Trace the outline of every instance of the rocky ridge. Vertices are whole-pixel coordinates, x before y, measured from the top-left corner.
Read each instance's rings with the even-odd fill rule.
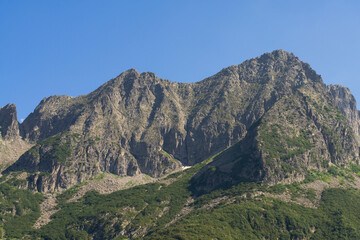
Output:
[[[272,184],[302,180],[309,168],[324,171],[332,164],[347,166],[358,163],[359,158],[358,143],[355,138],[359,134],[358,113],[351,92],[327,86],[311,67],[293,55],[282,50],[278,50],[224,69],[215,75],[196,83],[177,83],[161,79],[149,72],[141,73],[132,68],[106,83],[90,94],[77,97],[57,96],[45,98],[20,126],[19,136],[26,142],[35,145],[20,157],[6,172],[24,170],[30,173],[28,187],[43,192],[65,189],[84,180],[96,177],[103,171],[122,176],[131,176],[143,173],[158,177],[184,165],[194,165],[228,148],[194,178],[200,188],[207,190],[222,184],[243,181],[262,181]],[[13,126],[11,132],[16,131],[16,124],[3,126]]]

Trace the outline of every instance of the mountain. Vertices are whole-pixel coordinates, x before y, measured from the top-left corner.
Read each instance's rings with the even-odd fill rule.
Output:
[[[177,83],[162,79],[149,72],[140,73],[133,69],[126,71],[89,94],[77,97],[53,96],[43,99],[33,112],[21,124],[17,122],[16,105],[10,104],[0,109],[0,158],[3,171],[0,180],[0,238],[5,239],[360,239],[360,212],[359,117],[355,99],[348,88],[337,85],[326,86],[319,75],[308,65],[292,54],[282,50],[277,50],[224,69],[215,75],[195,83]]]
[[[215,174],[207,172],[205,178],[201,177],[201,186],[209,189],[213,182],[220,185],[224,182],[251,181],[264,181],[270,183],[291,182],[304,179],[307,169],[325,169],[332,164],[348,165],[359,160],[358,144],[355,139],[359,132],[356,105],[350,92],[326,86],[318,74],[294,55],[282,50],[277,50],[237,65],[228,67],[213,76],[196,83],[176,83],[160,79],[150,72],[140,73],[132,68],[106,83],[90,94],[78,97],[54,96],[44,99],[20,126],[20,134],[24,142],[35,145],[21,156],[13,165],[6,169],[4,173],[24,170],[33,174],[29,179],[29,187],[44,192],[66,189],[85,180],[97,177],[102,171],[122,176],[132,176],[143,173],[156,178],[181,167],[198,163],[227,148],[232,147],[208,168],[216,169]],[[3,120],[6,135],[17,136],[19,126],[12,113],[8,112],[10,123]]]

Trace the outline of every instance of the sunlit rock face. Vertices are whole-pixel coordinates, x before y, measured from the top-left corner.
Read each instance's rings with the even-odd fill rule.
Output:
[[[182,166],[194,165],[230,147],[229,151],[225,152],[214,161],[212,170],[202,170],[207,173],[200,181],[205,188],[228,181],[261,181],[272,183],[297,181],[303,178],[307,168],[325,169],[331,163],[345,165],[358,161],[359,154],[356,136],[359,131],[354,115],[349,91],[343,96],[331,88],[326,87],[321,78],[308,64],[302,62],[294,55],[282,50],[278,50],[224,69],[215,75],[195,83],[177,83],[161,79],[151,72],[140,73],[133,69],[126,71],[89,94],[77,97],[61,96],[52,96],[44,99],[20,126],[9,124],[11,130],[6,131],[6,135],[20,134],[23,140],[34,146],[21,156],[6,172],[24,170],[32,173],[29,183],[30,188],[45,192],[65,189],[84,180],[95,177],[102,172],[107,172],[122,176],[131,176],[144,173],[157,178]]]

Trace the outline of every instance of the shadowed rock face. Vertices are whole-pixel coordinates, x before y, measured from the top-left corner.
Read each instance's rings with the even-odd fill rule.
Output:
[[[21,125],[21,136],[35,145],[6,171],[25,170],[34,173],[29,185],[40,191],[52,191],[66,188],[87,179],[97,176],[101,172],[108,172],[123,176],[143,173],[157,177],[183,165],[193,165],[233,145],[241,156],[236,158],[230,154],[216,162],[217,166],[223,166],[223,175],[216,175],[210,182],[219,177],[221,181],[230,179],[265,180],[269,182],[277,182],[287,179],[295,180],[304,176],[304,171],[294,171],[302,166],[322,169],[321,164],[317,164],[315,158],[328,158],[330,162],[346,164],[352,159],[358,159],[357,143],[352,130],[348,128],[342,114],[338,115],[337,100],[324,85],[319,75],[294,55],[281,50],[278,50],[224,69],[215,75],[196,83],[177,83],[161,79],[148,72],[141,74],[134,69],[130,69],[100,87],[90,94],[77,97],[55,96],[43,99],[39,105]],[[267,143],[267,134],[273,132],[274,136],[278,136],[277,143]],[[268,150],[275,147],[276,151],[284,151],[275,145],[284,146],[286,154],[275,155]],[[285,136],[291,136],[290,141],[293,145],[282,142]],[[303,148],[296,150],[296,139]],[[336,142],[332,140],[333,134],[339,135]],[[340,152],[340,148],[346,148],[346,154]],[[281,128],[275,129],[274,124],[280,124]],[[286,168],[287,172],[280,170]],[[311,128],[311,134],[307,131]]]
[[[0,109],[0,129],[1,135],[5,140],[9,140],[17,138],[19,135],[19,124],[17,120],[17,113],[16,106],[13,104],[8,104]]]
[[[19,124],[17,120],[17,112],[15,104],[8,104],[0,109],[0,169],[1,171],[18,160],[21,155],[28,150],[32,146],[28,142],[23,140],[20,136],[20,130]]]

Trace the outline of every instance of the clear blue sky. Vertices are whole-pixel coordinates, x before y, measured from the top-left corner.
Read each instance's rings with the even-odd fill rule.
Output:
[[[245,60],[276,49],[282,49],[292,52],[302,60],[309,63],[323,78],[326,84],[339,84],[349,87],[359,102],[360,96],[360,1],[298,1],[254,0],[250,1],[208,0],[115,0],[51,0],[0,0],[0,78],[1,84],[0,107],[10,102],[17,104],[19,121],[33,111],[42,98],[57,94],[76,96],[91,92],[105,82],[130,68],[153,72],[159,77],[179,82],[194,82],[209,76],[230,65],[239,64]]]

